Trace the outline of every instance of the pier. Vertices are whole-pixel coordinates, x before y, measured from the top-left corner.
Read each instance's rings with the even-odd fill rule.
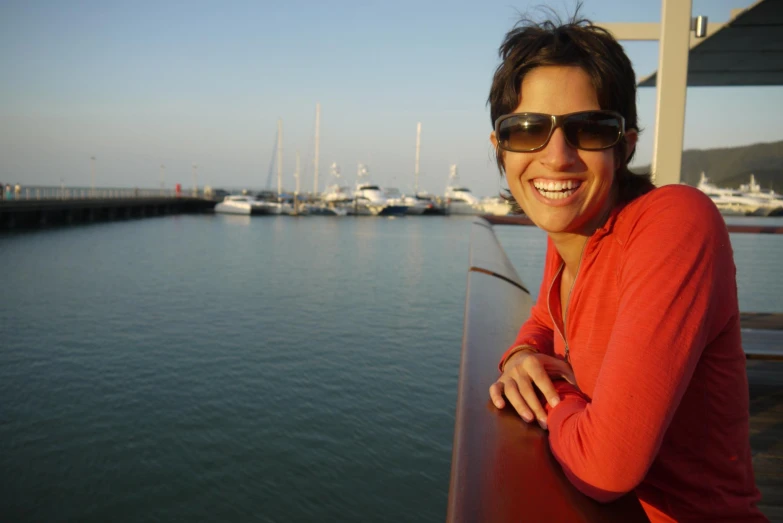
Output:
[[[102,190],[92,192],[64,191],[60,194],[27,192],[24,197],[0,201],[0,231],[46,227],[162,216],[177,214],[211,212],[216,201],[198,196],[187,196],[159,191],[117,190]]]

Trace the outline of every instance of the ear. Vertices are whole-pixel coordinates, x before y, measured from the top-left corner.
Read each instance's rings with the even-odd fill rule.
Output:
[[[492,131],[490,135],[490,142],[492,143],[493,149],[497,151],[498,148],[498,144],[496,135],[494,131]]]
[[[626,155],[625,162],[627,163],[632,154],[634,153],[636,145],[638,141],[638,131],[634,129],[630,129],[625,133],[626,151]]]

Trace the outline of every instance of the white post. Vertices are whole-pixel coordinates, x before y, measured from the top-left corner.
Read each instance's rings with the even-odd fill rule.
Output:
[[[419,121],[417,124],[416,153],[415,156],[415,177],[414,192],[418,194],[419,186],[419,171],[420,149],[421,128],[421,124]]]
[[[681,168],[686,102],[688,58],[691,27],[691,0],[662,0],[661,32],[659,50],[659,66],[656,79],[657,93],[656,126],[652,166],[652,171],[656,185],[677,184],[681,179]]]
[[[298,150],[296,152],[296,157],[295,180],[296,184],[295,189],[295,196],[299,194],[300,186],[300,154]]]
[[[278,119],[278,133],[277,156],[277,190],[278,198],[280,197],[282,190],[282,180],[283,158],[282,159],[283,151],[283,136],[282,119]]]
[[[96,158],[95,156],[91,156],[91,193],[92,197],[95,197],[95,162]]]
[[[314,196],[318,194],[319,156],[319,148],[320,112],[320,103],[317,103],[316,108],[315,138],[314,166],[314,181],[313,190]]]
[[[193,180],[193,197],[197,197],[198,195],[197,171],[197,164],[192,164]]]

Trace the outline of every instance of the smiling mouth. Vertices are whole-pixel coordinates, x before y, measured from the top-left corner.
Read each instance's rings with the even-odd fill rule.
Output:
[[[581,186],[582,182],[577,180],[549,181],[538,179],[532,182],[532,184],[539,193],[546,198],[555,200],[560,199],[564,199],[575,193],[577,189]]]

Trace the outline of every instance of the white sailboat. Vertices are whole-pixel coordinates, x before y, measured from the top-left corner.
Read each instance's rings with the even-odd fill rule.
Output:
[[[313,204],[309,208],[311,214],[342,216],[348,215],[352,209],[353,205],[353,197],[348,186],[341,185],[342,178],[339,165],[334,161],[330,167],[330,178],[331,182],[326,188],[325,192],[321,195],[321,199],[320,203]]]
[[[421,198],[409,196],[402,194],[396,189],[386,188],[385,193],[390,202],[407,207],[406,214],[411,215],[421,215],[433,208],[433,202]],[[414,194],[418,196],[419,190],[420,162],[421,138],[421,133],[422,127],[421,122],[417,122],[417,129],[414,174]]]

